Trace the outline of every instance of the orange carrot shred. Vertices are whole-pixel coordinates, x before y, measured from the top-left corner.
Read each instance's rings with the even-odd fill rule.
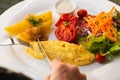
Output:
[[[90,29],[92,34],[96,36],[98,33],[102,33],[106,35],[106,37],[112,41],[116,42],[118,39],[117,40],[118,36],[117,31],[115,28],[116,27],[113,27],[112,23],[113,23],[112,19],[111,14],[115,8],[116,7],[112,7],[112,8],[108,13],[102,12],[98,14],[98,15],[94,17],[90,16],[86,17],[85,20],[86,20],[88,24],[87,24],[86,28]]]

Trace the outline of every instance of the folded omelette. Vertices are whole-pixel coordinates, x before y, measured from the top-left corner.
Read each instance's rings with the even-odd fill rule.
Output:
[[[63,61],[63,62],[72,64],[82,66],[80,65],[85,65],[89,64],[93,62],[95,58],[94,54],[91,53],[87,50],[81,45],[76,44],[62,41],[55,40],[52,40],[48,41],[41,41],[40,43],[42,44],[45,51],[51,61],[54,59],[58,59]],[[31,42],[30,45],[31,43],[32,47],[26,47],[25,50],[28,54],[36,58],[43,59],[44,57],[44,55],[40,52],[38,44],[38,42]]]

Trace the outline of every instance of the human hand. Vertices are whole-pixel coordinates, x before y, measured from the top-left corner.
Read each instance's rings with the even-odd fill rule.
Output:
[[[61,61],[57,60],[53,60],[51,64],[52,73],[51,74],[47,76],[46,80],[87,80],[86,75],[82,73],[81,74],[77,66],[63,63]]]

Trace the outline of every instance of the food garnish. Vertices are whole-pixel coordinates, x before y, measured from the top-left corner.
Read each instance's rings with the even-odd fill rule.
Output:
[[[34,26],[38,26],[42,24],[42,22],[43,24],[42,19],[38,19],[38,20],[33,16],[30,15],[28,18],[29,22]]]

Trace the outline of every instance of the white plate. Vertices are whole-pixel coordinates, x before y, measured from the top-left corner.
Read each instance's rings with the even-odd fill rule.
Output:
[[[54,5],[56,1],[57,0],[26,0],[12,7],[3,13],[0,17],[0,32],[1,36],[4,36],[6,34],[3,28],[16,22],[22,19],[28,14],[34,13],[36,14],[41,13],[48,10],[52,10],[54,22],[58,18],[58,14],[55,12]],[[18,68],[26,74],[30,76],[35,80],[44,80],[46,75],[50,73],[50,70],[48,65],[43,61],[35,59],[31,57],[24,52],[23,46],[11,46],[7,47],[4,48],[6,48],[6,52],[9,56],[11,60],[11,64],[16,64],[20,66],[14,66],[16,67],[20,67]],[[120,59],[117,58],[111,62],[106,64],[100,64],[96,62],[87,66],[81,66],[80,68],[81,72],[86,73],[88,80],[120,80],[120,68],[119,70],[120,64]],[[113,3],[106,0],[74,0],[76,3],[78,7],[87,9],[89,13],[94,14],[96,14],[102,11],[108,11],[114,6],[118,9],[120,10],[120,7],[117,5]],[[50,36],[50,39],[55,39],[55,37],[52,33]],[[53,26],[54,28],[54,25]]]

